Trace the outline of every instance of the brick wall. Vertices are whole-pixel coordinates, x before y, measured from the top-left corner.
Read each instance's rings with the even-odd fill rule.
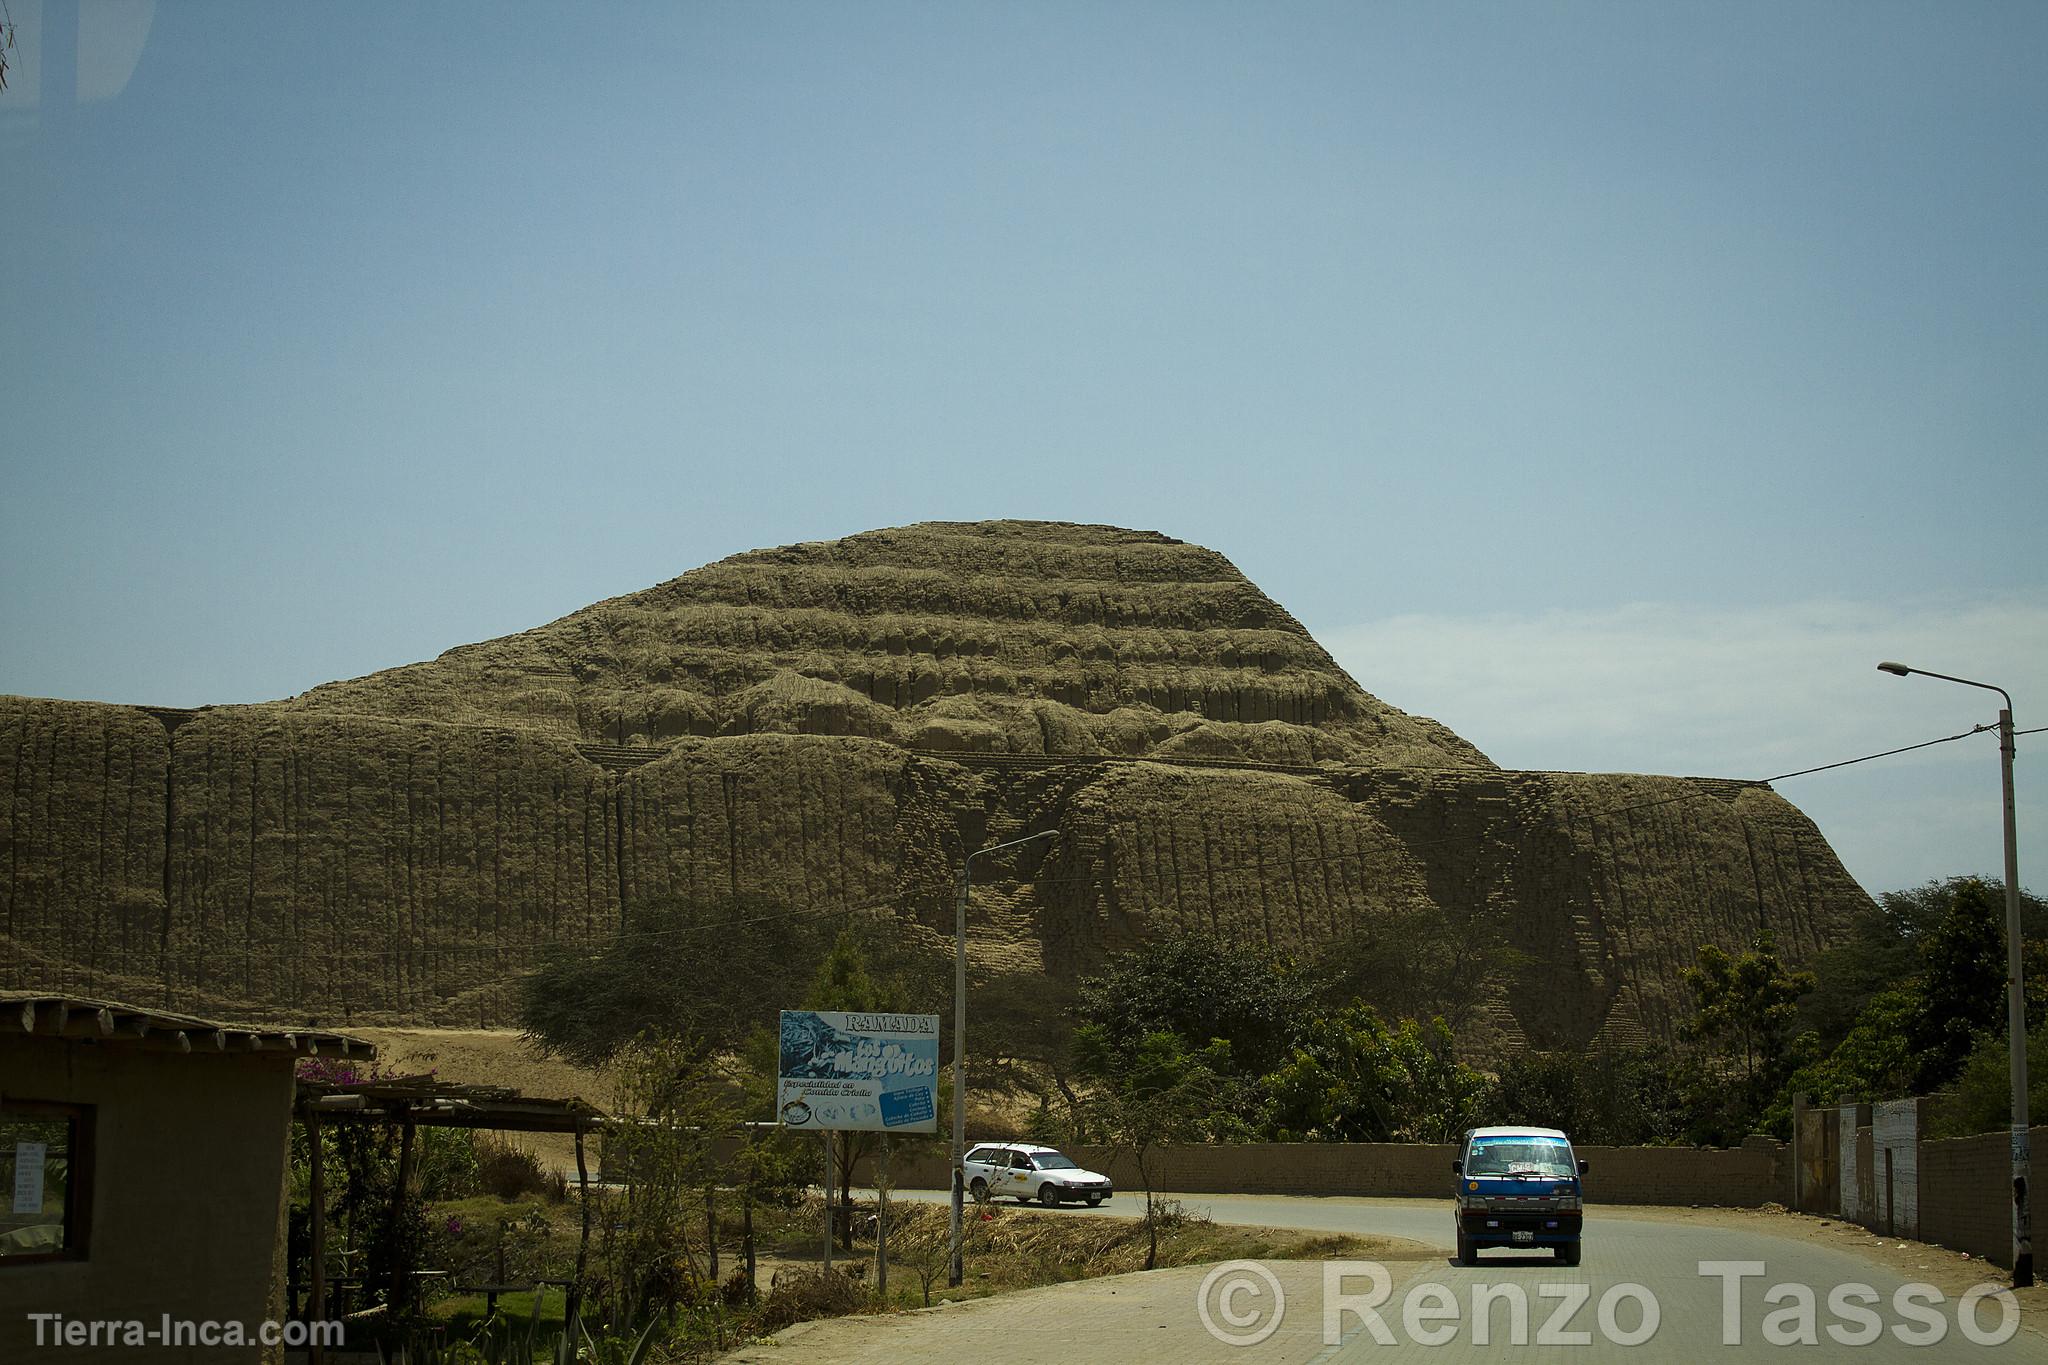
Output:
[[[1266,1144],[1162,1147],[1149,1155],[1155,1188],[1182,1193],[1247,1193],[1337,1196],[1448,1197],[1453,1187],[1450,1163],[1458,1151],[1452,1144]],[[1586,1196],[1597,1203],[1755,1206],[1789,1200],[1790,1156],[1785,1144],[1753,1138],[1742,1149],[1579,1147],[1577,1155],[1591,1163]],[[903,1188],[946,1188],[951,1167],[943,1150],[892,1159],[892,1183]],[[1141,1188],[1135,1164],[1126,1155],[1098,1147],[1078,1146],[1065,1149],[1080,1165],[1107,1174],[1121,1190]]]
[[[1714,1205],[1756,1207],[1768,1202],[1787,1203],[1790,1198],[1791,1166],[1788,1146],[1765,1138],[1752,1138],[1741,1148],[1718,1150],[1665,1147],[1578,1147],[1578,1154],[1593,1164],[1587,1180],[1587,1196],[1594,1201],[1631,1204]]]
[[[1838,1155],[1840,1163],[1838,1192],[1839,1212],[1850,1221],[1865,1222],[1873,1199],[1872,1143],[1870,1131],[1871,1106],[1864,1104],[1846,1104],[1837,1108]]]
[[[2011,1240],[2011,1161],[2008,1134],[2002,1132],[1921,1143],[1919,1158],[1919,1234],[1922,1239],[1950,1249],[1965,1251],[2009,1268]],[[2041,1148],[2048,1139],[2048,1127],[2032,1128],[2033,1158],[2029,1187],[2036,1229],[2040,1228],[2041,1175],[2048,1167]]]
[[[1860,1196],[1877,1228],[1889,1209],[1896,1233],[2010,1265],[2011,1212],[2009,1139],[2004,1132],[1911,1144],[1904,1140],[1905,1109],[1873,1114],[1871,1106],[1845,1106],[1840,1113],[1846,1127],[1839,1146],[1843,1196]],[[1155,1188],[1180,1193],[1252,1193],[1338,1196],[1447,1197],[1451,1190],[1449,1163],[1457,1149],[1447,1144],[1246,1144],[1162,1147],[1152,1154]],[[1591,1163],[1586,1195],[1593,1203],[1754,1206],[1791,1199],[1791,1153],[1784,1144],[1756,1137],[1738,1149],[1580,1147],[1577,1154]],[[943,1146],[938,1151],[898,1155],[892,1163],[893,1184],[908,1189],[945,1189],[950,1169]],[[1097,1147],[1072,1147],[1067,1153],[1084,1166],[1107,1173],[1123,1191],[1141,1188],[1129,1157]],[[2039,1190],[2048,1166],[2048,1126],[2032,1130],[2036,1157],[2030,1190]],[[1893,1151],[1891,1198],[1882,1185],[1882,1152]],[[2048,1214],[2037,1211],[2036,1226],[2048,1226]],[[1852,1126],[1859,1115],[1881,1121]]]

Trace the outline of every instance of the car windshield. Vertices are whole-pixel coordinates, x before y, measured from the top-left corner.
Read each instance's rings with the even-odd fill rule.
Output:
[[[1034,1160],[1038,1168],[1043,1170],[1076,1169],[1075,1163],[1065,1155],[1055,1152],[1034,1153]]]
[[[1528,1175],[1544,1177],[1573,1175],[1574,1171],[1571,1149],[1565,1139],[1518,1135],[1474,1138],[1465,1166],[1465,1174],[1473,1176],[1495,1176]]]

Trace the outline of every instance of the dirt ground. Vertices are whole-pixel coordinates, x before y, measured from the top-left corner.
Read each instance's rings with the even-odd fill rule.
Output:
[[[407,1028],[357,1028],[349,1031],[376,1045],[380,1064],[403,1075],[431,1072],[444,1081],[510,1087],[525,1096],[559,1099],[580,1098],[603,1107],[605,1094],[604,1081],[595,1071],[541,1055],[520,1033],[510,1030]],[[506,1134],[506,1141],[531,1150],[546,1166],[575,1179],[574,1139],[564,1134]]]
[[[932,1291],[932,1301],[975,1298],[1053,1283],[1130,1273],[1143,1268],[1144,1240],[1138,1218],[1066,1213],[1027,1207],[971,1209],[966,1251],[971,1270],[963,1287],[946,1289],[942,1276]],[[1382,1261],[1437,1261],[1443,1256],[1440,1248],[1415,1240],[1189,1219],[1161,1231],[1158,1262],[1162,1268],[1242,1259],[1292,1259],[1367,1258]],[[943,1204],[919,1201],[891,1205],[891,1286],[898,1307],[917,1307],[920,1262],[929,1271],[943,1264],[948,1212]],[[783,1225],[776,1245],[758,1260],[762,1283],[772,1283],[777,1271],[818,1269],[822,1241],[799,1221]],[[856,1223],[862,1232],[852,1253],[836,1253],[836,1265],[866,1283],[874,1272],[873,1203],[864,1203]]]

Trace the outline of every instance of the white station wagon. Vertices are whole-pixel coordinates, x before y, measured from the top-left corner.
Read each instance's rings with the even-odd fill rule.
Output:
[[[1034,1199],[1048,1207],[1070,1200],[1083,1201],[1093,1207],[1114,1195],[1109,1178],[1078,1167],[1073,1161],[1052,1147],[1025,1143],[975,1145],[963,1158],[963,1169],[969,1193],[976,1199],[1007,1197],[1026,1203]]]

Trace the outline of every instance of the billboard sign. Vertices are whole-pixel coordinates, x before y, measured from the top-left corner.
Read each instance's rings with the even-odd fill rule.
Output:
[[[939,1016],[862,1012],[785,1011],[780,1014],[780,1054],[777,1102],[780,1122],[790,1128],[936,1133]]]

